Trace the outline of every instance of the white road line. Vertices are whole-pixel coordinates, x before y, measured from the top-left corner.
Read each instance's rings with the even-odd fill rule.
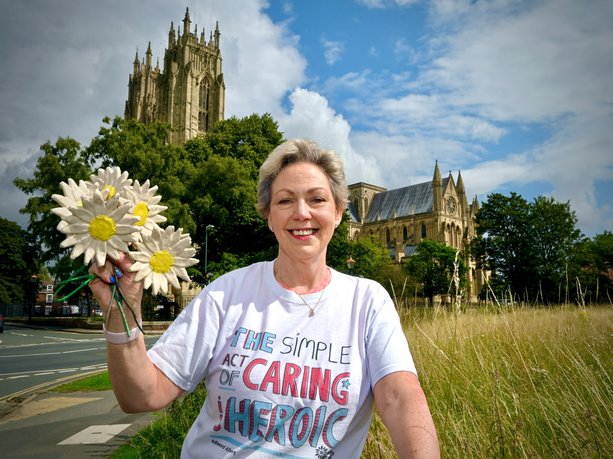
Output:
[[[105,443],[130,426],[130,424],[115,424],[113,425],[97,425],[91,426],[64,440],[57,445],[94,444],[100,444]]]

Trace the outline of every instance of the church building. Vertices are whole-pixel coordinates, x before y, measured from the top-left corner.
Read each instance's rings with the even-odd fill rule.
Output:
[[[464,184],[460,171],[455,181],[451,173],[444,180],[436,162],[432,180],[392,190],[361,182],[349,185],[349,237],[354,240],[360,237],[370,237],[383,243],[389,250],[391,258],[400,263],[406,258],[415,253],[417,245],[424,239],[438,241],[462,251],[476,235],[475,216],[480,207],[476,197],[469,204]],[[484,282],[483,273],[477,269],[473,260],[466,256],[464,260],[468,269],[468,277],[471,284],[471,297],[478,295]]]
[[[197,25],[192,33],[189,11],[186,10],[182,34],[180,26],[176,32],[172,22],[168,36],[168,46],[165,52],[163,69],[159,69],[159,60],[153,68],[150,42],[143,61],[139,61],[138,50],[135,57],[133,71],[129,78],[128,93],[124,116],[127,120],[132,119],[148,124],[158,121],[170,124],[172,130],[170,142],[174,144],[181,144],[209,130],[217,122],[224,119],[225,85],[222,70],[222,61],[220,49],[220,35],[218,23],[207,42],[203,28],[199,39],[197,35]]]

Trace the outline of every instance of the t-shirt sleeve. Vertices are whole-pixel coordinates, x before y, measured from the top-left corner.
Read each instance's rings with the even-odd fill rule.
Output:
[[[371,311],[371,318],[366,336],[366,348],[371,384],[372,388],[380,379],[389,374],[399,371],[407,371],[417,374],[406,336],[402,328],[398,314],[392,301],[386,290],[379,286],[375,291],[372,300],[374,305]]]
[[[190,392],[206,377],[209,362],[212,357],[220,328],[222,314],[221,308],[205,289],[184,309],[149,351],[148,354],[154,364],[172,381],[183,390]]]

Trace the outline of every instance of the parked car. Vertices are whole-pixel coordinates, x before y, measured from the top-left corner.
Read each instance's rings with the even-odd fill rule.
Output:
[[[4,317],[1,313],[0,315],[0,333],[3,333],[4,331]]]

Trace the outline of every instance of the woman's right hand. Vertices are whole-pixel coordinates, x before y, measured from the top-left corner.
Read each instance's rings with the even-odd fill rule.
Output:
[[[133,263],[129,256],[124,253],[120,253],[120,257],[116,260],[107,257],[105,265],[101,267],[97,266],[94,262],[88,271],[98,277],[89,282],[89,287],[95,297],[98,301],[103,311],[103,317],[107,317],[107,312],[112,299],[112,287],[115,282],[139,321],[141,318],[141,302],[143,294],[143,282],[135,282],[134,279],[137,273],[130,272],[129,268]],[[110,331],[120,332],[125,331],[123,324],[119,330],[115,324],[123,323],[119,311],[111,311],[106,328]],[[124,304],[124,311],[129,322],[131,329],[135,326],[132,315]],[[117,306],[114,300],[111,306],[115,309]]]

